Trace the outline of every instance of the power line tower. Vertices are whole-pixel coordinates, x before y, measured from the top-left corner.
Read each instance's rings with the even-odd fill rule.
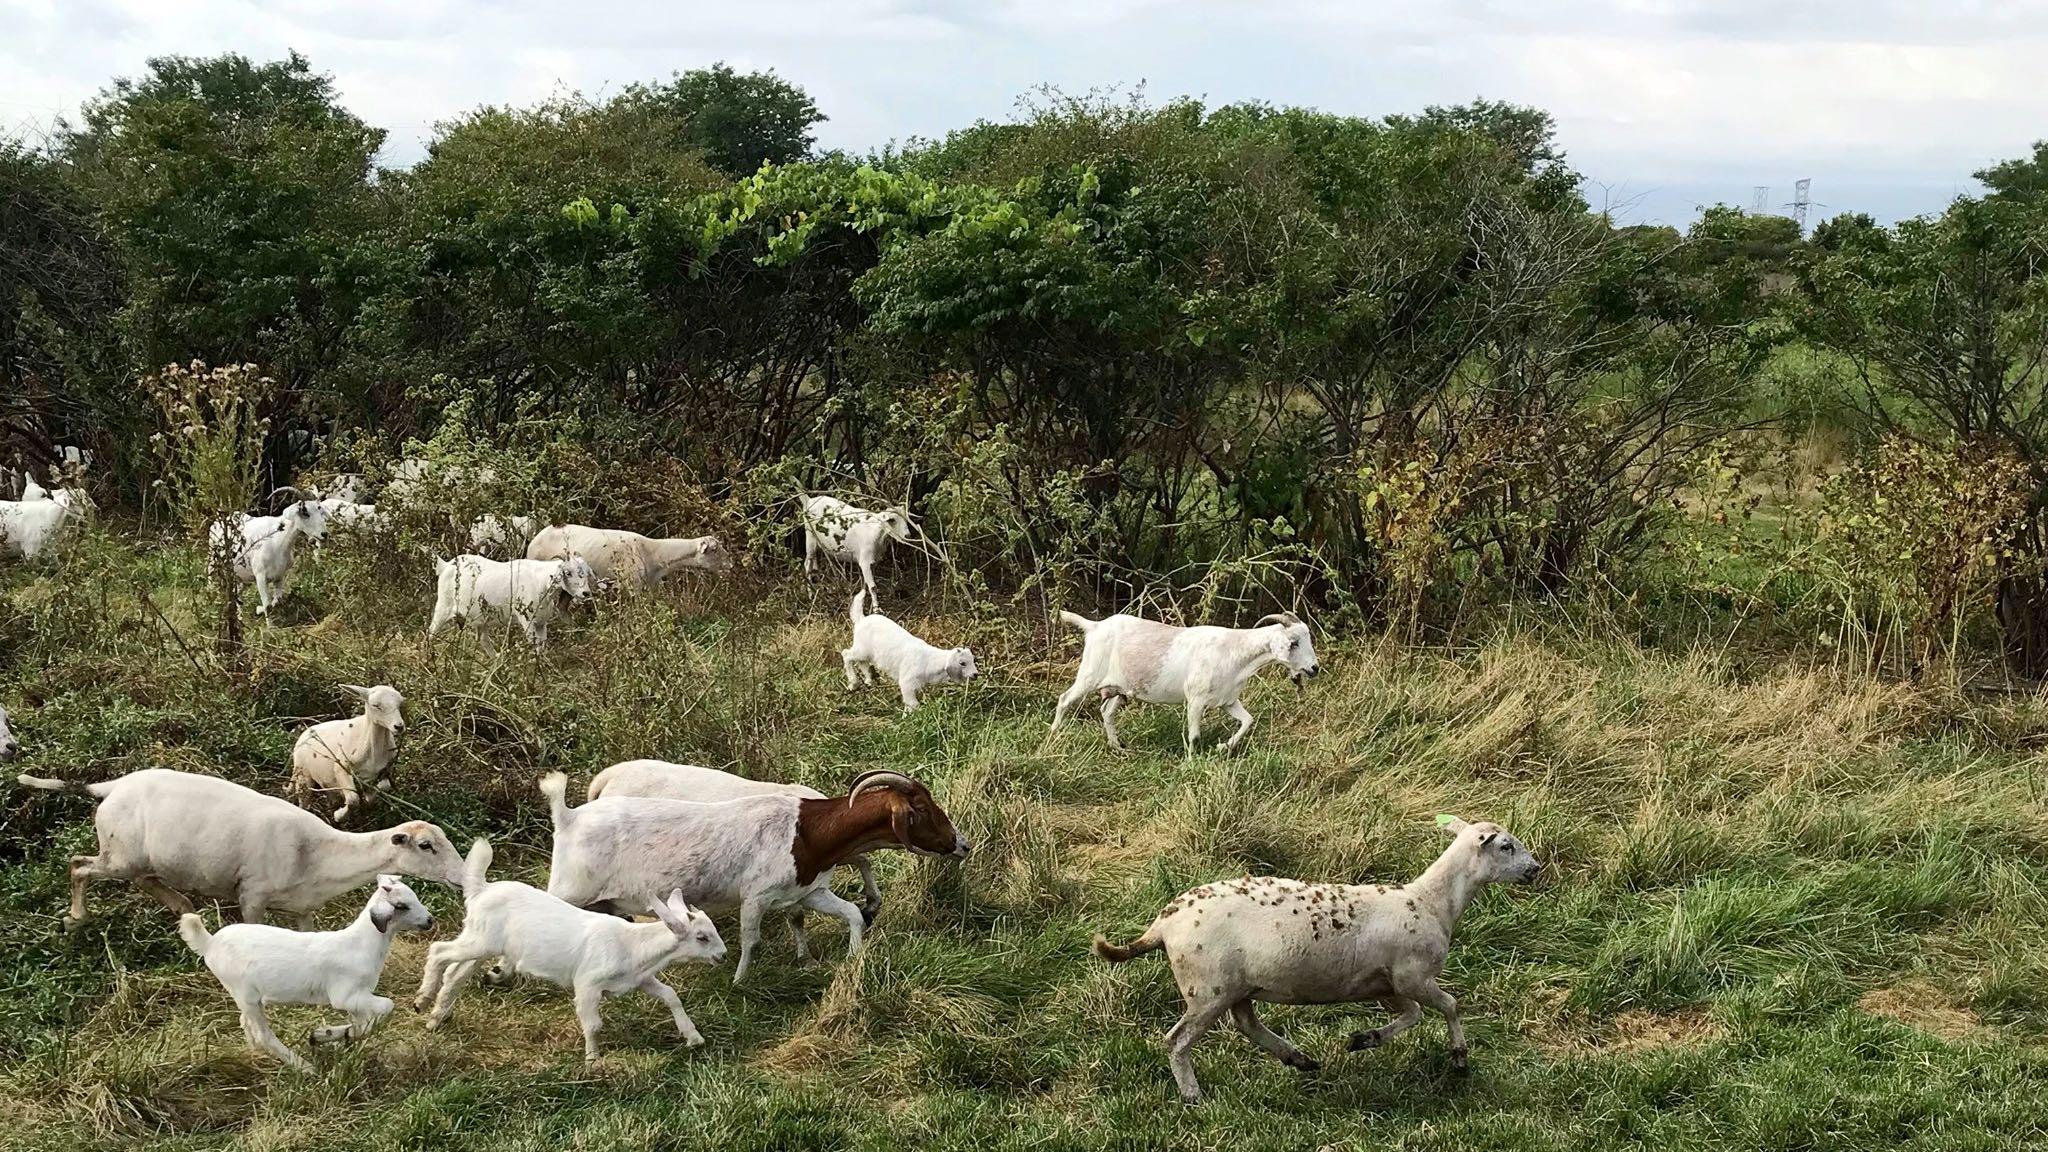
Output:
[[[1784,206],[1791,209],[1791,214],[1800,234],[1804,236],[1810,203],[1810,178],[1802,178],[1795,183],[1794,200]]]
[[[1769,202],[1770,186],[1764,185],[1753,186],[1752,209],[1752,214],[1763,214],[1768,210]]]

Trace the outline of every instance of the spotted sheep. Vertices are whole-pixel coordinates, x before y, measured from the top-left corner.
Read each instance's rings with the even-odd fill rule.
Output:
[[[873,602],[877,597],[872,566],[892,541],[906,543],[910,540],[910,521],[905,512],[892,508],[877,512],[861,508],[830,496],[808,496],[803,499],[801,514],[805,535],[805,572],[815,571],[817,555],[822,554],[839,563],[854,563],[860,572],[865,590]]]
[[[1297,686],[1320,669],[1308,627],[1290,611],[1269,615],[1249,629],[1210,626],[1177,627],[1120,613],[1098,621],[1062,610],[1060,618],[1084,633],[1084,649],[1074,682],[1059,699],[1050,729],[1056,734],[1070,711],[1092,693],[1101,695],[1100,711],[1109,745],[1123,749],[1113,718],[1126,699],[1184,704],[1186,711],[1185,749],[1191,756],[1201,731],[1202,716],[1209,708],[1222,707],[1240,724],[1222,747],[1234,751],[1251,727],[1254,719],[1239,699],[1245,685],[1257,672],[1273,662],[1284,665]]]
[[[1259,1021],[1254,1003],[1313,1004],[1378,1001],[1397,1014],[1387,1025],[1351,1035],[1351,1050],[1373,1048],[1416,1024],[1425,1005],[1445,1017],[1454,1068],[1465,1070],[1468,1054],[1456,1001],[1437,984],[1457,923],[1468,905],[1489,883],[1534,881],[1541,865],[1518,839],[1491,822],[1471,824],[1447,815],[1438,821],[1454,840],[1420,877],[1407,884],[1317,884],[1275,877],[1251,877],[1202,885],[1169,901],[1138,940],[1119,946],[1097,934],[1092,945],[1096,954],[1114,963],[1164,949],[1186,1007],[1166,1036],[1169,1065],[1182,1097],[1191,1103],[1202,1098],[1189,1052],[1226,1012],[1249,1040],[1295,1069],[1312,1072],[1320,1065]]]

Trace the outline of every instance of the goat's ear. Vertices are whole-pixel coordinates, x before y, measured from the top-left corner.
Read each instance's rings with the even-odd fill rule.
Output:
[[[682,900],[680,889],[676,889],[665,899],[658,898],[650,901],[650,908],[660,921],[679,937],[687,931],[688,907]]]
[[[1470,826],[1465,821],[1451,814],[1439,814],[1436,818],[1436,824],[1448,834],[1455,837]]]
[[[386,933],[395,914],[388,904],[381,907],[373,907],[370,911],[370,918],[373,925],[380,933]]]
[[[391,839],[391,843],[395,845],[404,845],[410,842],[410,837],[406,832],[401,831],[392,833]]]
[[[1490,845],[1494,840],[1498,834],[1497,832],[1488,832],[1483,835],[1479,841],[1479,846],[1484,847]]]
[[[364,686],[351,684],[343,684],[339,686],[344,690],[362,699],[367,699],[370,694],[370,688]]]

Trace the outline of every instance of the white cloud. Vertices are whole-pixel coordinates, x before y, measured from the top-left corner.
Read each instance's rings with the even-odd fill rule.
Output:
[[[832,119],[820,131],[824,144],[858,150],[1009,114],[1017,97],[1044,81],[1072,90],[1143,82],[1154,99],[1189,94],[1217,102],[1257,99],[1373,116],[1481,96],[1539,105],[1556,115],[1565,148],[1588,174],[1657,203],[1646,215],[1683,215],[1694,198],[1747,201],[1749,186],[1811,175],[1834,209],[1871,206],[1882,215],[1937,209],[1977,166],[2022,152],[2048,128],[2048,88],[2034,79],[2048,42],[2048,9],[2035,2],[1920,3],[1903,0],[1460,0],[1267,0],[760,0],[739,4],[633,2],[609,5],[448,0],[360,0],[343,6],[309,0],[0,0],[0,118],[19,130],[44,127],[153,55],[235,51],[266,58],[297,48],[334,76],[344,101],[363,118],[392,130],[386,159],[408,163],[437,122],[484,103],[525,104],[569,88],[596,94],[722,59],[741,67],[772,67],[808,89]]]

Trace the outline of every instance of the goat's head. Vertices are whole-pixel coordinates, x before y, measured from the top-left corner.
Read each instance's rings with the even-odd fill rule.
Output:
[[[434,917],[412,890],[396,874],[386,874],[378,876],[377,887],[367,908],[372,924],[379,932],[388,934],[407,930],[430,931],[434,928]]]
[[[455,885],[461,884],[464,862],[446,835],[437,825],[424,821],[410,821],[384,831],[367,835],[384,837],[388,842],[391,865],[407,874]]]
[[[911,522],[909,517],[904,511],[891,508],[877,514],[883,522],[888,535],[897,541],[906,543],[910,541]]]
[[[720,933],[708,914],[687,905],[680,889],[675,889],[664,899],[650,901],[651,910],[676,938],[679,946],[675,959],[717,964],[723,960],[726,950]]]
[[[978,671],[973,653],[968,646],[960,646],[951,650],[947,672],[948,678],[957,683],[968,683],[977,677]]]
[[[899,773],[882,770],[861,773],[850,785],[848,800],[849,808],[865,793],[878,792],[887,794],[892,832],[899,845],[916,854],[962,859],[968,855],[971,845],[954,827],[946,813],[937,805],[924,785]]]
[[[4,707],[0,707],[0,762],[12,761],[20,756],[22,747],[9,730],[8,716]]]
[[[299,498],[281,514],[286,524],[294,528],[308,539],[318,542],[324,538],[328,525],[328,515],[325,507],[315,499]],[[287,487],[276,490],[298,495],[298,489]]]
[[[1455,816],[1446,814],[1437,816],[1437,824],[1454,839],[1453,849],[1469,851],[1470,876],[1481,884],[1504,881],[1519,883],[1532,883],[1541,872],[1541,864],[1521,841],[1497,824],[1490,822],[1468,823]]]
[[[716,571],[729,570],[732,566],[732,557],[716,535],[699,537],[698,566],[704,569]]]
[[[1270,652],[1274,658],[1288,667],[1290,679],[1299,687],[1305,678],[1317,675],[1320,669],[1308,627],[1293,612],[1281,612],[1261,618],[1254,628],[1277,627],[1278,631],[1272,634]]]
[[[403,715],[404,698],[395,688],[388,685],[368,687],[343,683],[342,688],[359,699],[364,705],[364,713],[373,723],[390,731],[395,738],[406,728],[406,722]]]
[[[597,579],[587,561],[579,554],[573,553],[559,563],[559,571],[555,580],[556,586],[561,595],[571,602],[580,602],[589,599],[597,585]]]

